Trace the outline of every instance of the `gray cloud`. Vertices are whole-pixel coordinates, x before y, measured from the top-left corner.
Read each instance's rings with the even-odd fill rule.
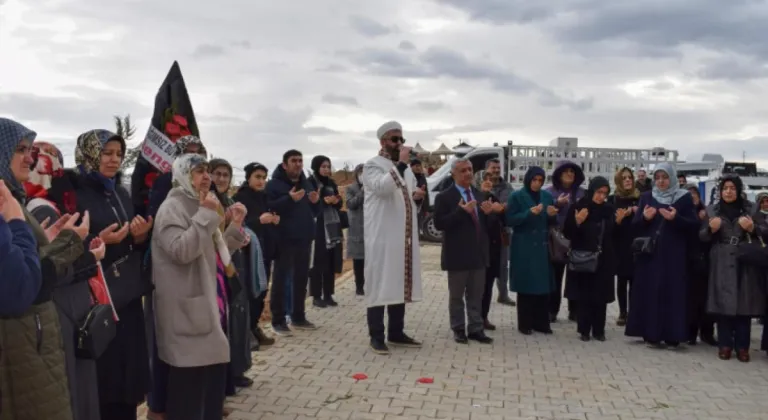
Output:
[[[415,104],[419,109],[427,111],[438,111],[450,108],[447,104],[441,101],[420,101]]]
[[[359,107],[359,104],[356,98],[349,96],[328,93],[323,95],[321,99],[323,103],[339,105],[347,105],[357,107]]]
[[[405,40],[404,40],[399,43],[398,48],[405,51],[412,51],[416,49],[416,47],[412,42]]]
[[[349,22],[352,28],[360,34],[364,36],[372,38],[390,34],[396,32],[398,28],[386,26],[377,21],[364,16],[356,15],[349,16]]]
[[[694,74],[703,79],[718,80],[743,81],[768,78],[768,64],[759,62],[755,60],[731,56],[728,56],[713,60],[707,60],[699,70]]]
[[[414,56],[394,50],[370,48],[349,52],[339,52],[342,56],[346,57],[361,70],[378,75],[407,78],[436,78],[447,77],[463,80],[488,81],[494,89],[520,94],[534,94],[538,96],[540,105],[551,107],[567,107],[574,110],[585,110],[592,107],[594,101],[590,98],[574,99],[562,96],[523,77],[510,70],[499,68],[491,64],[468,59],[464,54],[446,47],[433,46]]]
[[[199,44],[195,49],[192,54],[193,57],[198,58],[210,58],[217,57],[221,56],[225,54],[226,50],[223,46],[219,45],[205,44]]]

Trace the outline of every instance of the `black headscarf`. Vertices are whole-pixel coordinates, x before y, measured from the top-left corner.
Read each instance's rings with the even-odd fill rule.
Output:
[[[739,176],[731,175],[721,178],[718,184],[718,191],[720,192],[719,211],[722,216],[731,221],[734,221],[740,217],[744,211],[743,184]],[[722,198],[722,194],[723,188],[726,182],[732,182],[736,188],[736,200],[730,203],[725,202]]]
[[[210,173],[213,173],[216,169],[220,167],[224,167],[228,170],[230,177],[230,183],[233,174],[233,170],[231,164],[224,159],[218,158],[209,160],[208,167]],[[229,196],[227,192],[221,193],[218,190],[215,183],[211,182],[211,189],[216,195],[219,200],[226,209],[232,204],[233,204],[233,200]]]
[[[601,188],[606,187],[608,188],[608,193],[610,193],[610,185],[608,180],[601,176],[595,176],[589,183],[587,191],[582,199],[580,199],[576,207],[578,209],[587,208],[590,216],[594,216],[602,219],[606,219],[613,216],[613,211],[611,207],[607,202],[607,200],[600,204],[598,204],[593,201],[593,197],[596,191]]]
[[[526,191],[532,198],[536,204],[540,204],[540,196],[541,190],[535,192],[531,190],[530,185],[535,176],[540,176],[544,179],[546,179],[546,174],[544,170],[540,167],[536,166],[531,166],[527,171],[524,177],[524,187]]]
[[[320,168],[324,162],[328,162],[330,165],[330,160],[327,156],[321,155],[317,155],[312,159],[311,164],[311,168],[313,172],[315,178],[316,178],[324,184],[322,185],[328,185],[328,177],[320,175]]]

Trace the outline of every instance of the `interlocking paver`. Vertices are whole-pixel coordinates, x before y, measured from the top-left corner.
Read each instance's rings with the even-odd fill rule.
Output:
[[[552,326],[556,334],[524,336],[515,330],[515,309],[492,303],[491,320],[499,329],[487,333],[495,339],[493,345],[455,344],[448,324],[446,275],[439,270],[439,246],[425,245],[421,247],[425,301],[407,305],[406,332],[425,342],[422,349],[393,348],[390,356],[374,355],[368,348],[364,300],[354,295],[353,281],[344,281],[336,286],[339,308],[317,309],[308,306],[308,318],[321,327],[315,331],[297,331],[294,337],[280,339],[272,348],[254,354],[254,366],[249,374],[256,381],[253,387],[228,400],[228,407],[234,410],[229,419],[345,419],[353,420],[376,419],[537,419],[578,420],[699,419],[765,419],[768,412],[768,358],[755,350],[751,364],[718,360],[713,348],[701,345],[677,351],[652,350],[628,338],[613,324],[618,311],[615,304],[609,307],[608,342],[580,342],[574,324],[562,320]],[[758,349],[760,328],[754,326],[753,347]],[[354,373],[366,373],[368,380],[354,381]],[[418,384],[420,377],[434,378],[434,384]]]

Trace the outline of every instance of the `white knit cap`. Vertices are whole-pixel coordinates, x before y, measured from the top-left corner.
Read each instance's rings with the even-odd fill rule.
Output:
[[[395,121],[391,121],[384,123],[377,131],[377,137],[378,139],[382,139],[384,135],[388,132],[392,130],[401,130],[402,132],[402,128],[401,124]]]

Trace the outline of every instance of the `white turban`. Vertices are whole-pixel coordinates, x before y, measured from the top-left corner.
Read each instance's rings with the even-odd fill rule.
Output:
[[[384,135],[388,132],[392,130],[401,130],[402,132],[402,128],[401,124],[395,121],[391,121],[384,123],[377,131],[377,137],[378,139],[382,139]]]

